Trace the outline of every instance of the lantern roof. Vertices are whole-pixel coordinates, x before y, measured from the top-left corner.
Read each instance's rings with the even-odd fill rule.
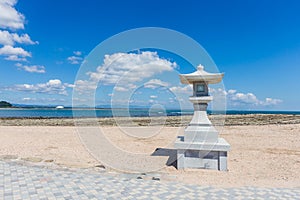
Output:
[[[197,68],[197,71],[194,72],[189,74],[180,74],[180,80],[182,84],[192,84],[195,82],[204,82],[208,84],[214,84],[218,83],[223,80],[224,73],[211,73],[204,71],[204,67],[200,64]]]

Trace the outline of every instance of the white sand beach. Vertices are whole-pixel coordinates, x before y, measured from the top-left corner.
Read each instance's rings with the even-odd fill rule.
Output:
[[[229,153],[228,168],[228,172],[198,169],[178,170],[172,166],[167,166],[158,172],[161,176],[161,181],[176,181],[193,184],[206,185],[225,187],[248,186],[277,187],[300,187],[300,124],[294,124],[276,125],[271,125],[225,126],[220,136],[226,139],[231,145],[231,149]],[[77,128],[73,126],[0,126],[0,155],[1,159],[17,159],[24,160],[34,163],[54,163],[61,166],[79,168],[92,168],[96,165],[101,163],[93,158],[84,147],[77,134]],[[151,154],[157,148],[172,147],[172,140],[176,137],[178,130],[182,132],[183,127],[164,127],[160,133],[148,139],[142,139],[131,137],[123,133],[116,126],[104,126],[103,129],[106,135],[113,144],[124,150],[134,152],[147,153]],[[107,169],[108,172],[113,169]]]

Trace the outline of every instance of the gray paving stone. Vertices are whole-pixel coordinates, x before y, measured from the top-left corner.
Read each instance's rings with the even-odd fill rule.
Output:
[[[44,167],[22,165],[11,161],[0,161],[0,197],[5,200],[10,199],[102,199],[198,199],[289,199],[299,199],[300,193],[300,188],[291,189],[287,188],[261,188],[253,187],[231,188],[217,188],[192,185],[186,185],[178,183],[163,183],[159,181],[136,179],[136,175],[120,175],[113,173],[100,173],[84,170],[49,169]]]

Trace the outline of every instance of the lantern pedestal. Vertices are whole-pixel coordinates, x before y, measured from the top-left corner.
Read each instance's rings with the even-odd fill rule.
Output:
[[[218,141],[214,143],[204,142],[188,142],[184,141],[184,137],[179,136],[175,143],[175,147],[177,150],[177,169],[192,168],[215,169],[213,170],[227,171],[227,152],[231,146],[226,142],[226,140],[222,138],[218,138]]]

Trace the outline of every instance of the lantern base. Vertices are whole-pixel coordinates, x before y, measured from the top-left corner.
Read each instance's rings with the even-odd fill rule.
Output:
[[[218,138],[217,142],[212,143],[204,142],[190,142],[184,141],[184,136],[179,136],[175,143],[175,147],[177,150],[177,169],[194,168],[211,169],[223,171],[227,171],[227,152],[229,151],[230,147],[226,140],[222,138]]]

